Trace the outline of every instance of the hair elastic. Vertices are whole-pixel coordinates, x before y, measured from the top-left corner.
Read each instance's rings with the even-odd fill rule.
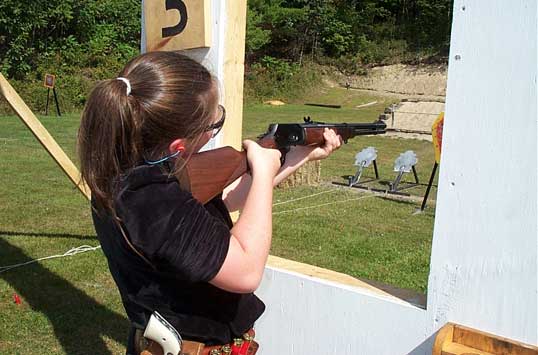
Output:
[[[119,80],[125,83],[127,87],[126,93],[128,97],[129,96],[131,92],[131,86],[130,81],[126,78],[122,77],[118,77],[117,80]]]
[[[177,156],[182,152],[179,150],[174,153],[166,156],[158,160],[154,161],[145,160],[146,163],[152,165],[154,165],[159,164]]]

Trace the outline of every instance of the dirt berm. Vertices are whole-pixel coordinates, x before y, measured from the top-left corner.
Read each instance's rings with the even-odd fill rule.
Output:
[[[444,104],[446,92],[447,70],[447,65],[411,65],[400,64],[373,68],[366,75],[360,76],[338,76],[338,85],[357,90],[364,90],[376,95],[389,96],[402,100],[398,104],[391,106],[390,110],[395,114],[389,114],[387,123],[389,130],[388,135],[398,137],[431,140],[431,127],[440,112],[444,111]]]
[[[386,66],[376,67],[369,70],[367,75],[348,76],[338,75],[338,84],[345,87],[348,82],[351,88],[372,91],[381,94],[386,94],[403,98],[420,98],[421,101],[443,101],[446,93],[447,66],[443,64],[439,65],[413,65],[399,64]]]

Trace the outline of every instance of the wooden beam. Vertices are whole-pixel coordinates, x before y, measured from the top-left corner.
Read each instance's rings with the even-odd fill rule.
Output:
[[[441,355],[497,355],[491,353],[482,351],[456,343],[449,343],[443,349],[441,353]]]
[[[436,337],[432,353],[434,355],[462,355],[466,354],[487,355],[538,355],[538,347],[526,344],[516,341],[456,324],[448,323],[440,329]]]
[[[445,347],[450,343],[452,343],[454,326],[452,323],[448,323],[440,329],[437,334],[432,351],[432,355],[440,355]]]
[[[11,107],[23,122],[30,130],[64,172],[86,198],[90,200],[90,190],[82,179],[79,170],[56,142],[14,89],[0,72],[0,93],[4,96]]]
[[[396,301],[403,301],[417,307],[425,308],[425,295],[411,290],[402,289],[370,280],[361,279],[338,272],[316,266],[278,257],[269,254],[267,266],[294,272],[327,281],[358,288],[365,289],[375,294],[394,299]]]
[[[242,131],[243,103],[244,69],[245,45],[246,28],[247,0],[228,0],[226,3],[226,21],[223,81],[224,83],[224,104],[229,118],[226,122],[223,131],[223,145],[231,146],[237,149],[241,149]]]

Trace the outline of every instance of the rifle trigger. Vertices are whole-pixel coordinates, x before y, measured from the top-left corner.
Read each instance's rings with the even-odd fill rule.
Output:
[[[286,154],[290,151],[290,147],[288,146],[286,146],[282,148],[279,148],[279,151],[281,152],[280,163],[281,161],[281,166],[283,166],[285,162]]]

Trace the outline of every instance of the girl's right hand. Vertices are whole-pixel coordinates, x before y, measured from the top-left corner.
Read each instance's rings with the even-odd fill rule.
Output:
[[[275,149],[263,148],[255,142],[251,140],[243,140],[243,146],[247,153],[247,160],[253,176],[258,174],[268,176],[272,179],[278,172],[281,166],[280,160],[281,154],[279,150]]]

